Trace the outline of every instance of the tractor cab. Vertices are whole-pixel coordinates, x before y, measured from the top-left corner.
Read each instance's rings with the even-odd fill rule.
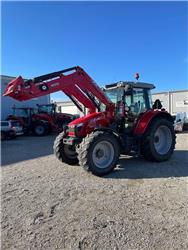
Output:
[[[56,112],[56,104],[52,103],[53,104],[42,104],[38,105],[40,104],[36,105],[38,106],[38,113],[42,113],[50,115],[54,115]]]
[[[26,118],[30,116],[35,113],[36,113],[36,109],[32,108],[19,108],[13,107],[13,115],[17,117],[22,117]]]
[[[153,89],[156,87],[152,84],[145,83],[125,82],[121,81],[114,84],[106,85],[105,88],[105,93],[108,97],[115,105],[115,113],[116,121],[120,124],[122,124],[123,128],[127,130],[127,132],[131,131],[134,126],[136,123],[138,118],[139,118],[147,111],[151,109],[152,109],[151,89]]]

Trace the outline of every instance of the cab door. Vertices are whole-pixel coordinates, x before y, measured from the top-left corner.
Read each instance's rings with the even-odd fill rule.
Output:
[[[149,109],[150,109],[149,104],[147,89],[135,88],[133,88],[132,97],[132,102],[130,108],[131,111],[134,115],[138,117],[141,114],[145,112]]]

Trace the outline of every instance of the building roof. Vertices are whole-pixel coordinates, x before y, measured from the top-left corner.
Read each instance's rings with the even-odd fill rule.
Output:
[[[4,75],[0,75],[1,78],[5,77],[6,78],[17,78],[14,76],[10,76]]]
[[[154,95],[161,94],[176,93],[183,92],[188,92],[188,89],[184,90],[177,90],[165,91],[159,92],[155,92],[151,93]]]

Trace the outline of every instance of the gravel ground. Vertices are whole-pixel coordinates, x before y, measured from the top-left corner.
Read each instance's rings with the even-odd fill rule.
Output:
[[[41,138],[33,137],[22,137],[2,143],[2,182],[1,199],[2,203],[1,212],[2,225],[1,232],[2,249],[102,249],[125,249],[129,250],[144,249],[188,249],[188,209],[187,205],[188,197],[188,134],[178,134],[176,150],[171,160],[164,163],[150,163],[138,158],[121,157],[118,168],[110,175],[100,178],[87,173],[78,166],[70,166],[60,163],[53,155],[52,148],[54,137],[50,136]]]

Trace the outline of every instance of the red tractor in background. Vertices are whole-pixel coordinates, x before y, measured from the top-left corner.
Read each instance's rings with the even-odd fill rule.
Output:
[[[140,82],[133,82],[121,81],[107,86],[102,90],[82,68],[78,67],[71,68],[37,77],[31,80],[26,81],[20,76],[8,84],[4,95],[21,101],[45,95],[61,90],[68,96],[82,112],[82,105],[87,108],[88,114],[71,122],[65,127],[63,132],[58,135],[54,143],[54,152],[57,158],[61,161],[70,164],[75,164],[79,163],[85,170],[90,171],[94,174],[100,176],[104,175],[112,171],[115,167],[119,158],[120,154],[130,155],[134,154],[143,156],[146,160],[161,162],[169,159],[173,153],[175,146],[175,135],[173,127],[173,120],[172,116],[157,104],[152,105],[150,90],[154,88],[154,85]],[[137,73],[136,77],[137,81],[139,77]]]
[[[42,119],[46,118],[47,121],[48,119],[48,131],[51,132],[51,131],[62,132],[63,128],[69,123],[80,116],[76,114],[75,115],[66,113],[57,112],[57,105],[54,103],[50,103],[52,104],[38,104],[37,107],[38,115],[43,115],[44,118]]]
[[[52,103],[52,104],[37,105],[37,108],[23,107],[21,108],[13,107],[13,114],[8,116],[6,120],[15,120],[19,121],[20,125],[23,126],[24,132],[27,133],[33,132],[35,135],[39,136],[43,136],[48,134],[52,132],[57,132],[59,133],[63,131],[63,127],[73,120],[77,118],[77,117],[78,116],[64,113],[57,113],[56,110],[56,104]]]

